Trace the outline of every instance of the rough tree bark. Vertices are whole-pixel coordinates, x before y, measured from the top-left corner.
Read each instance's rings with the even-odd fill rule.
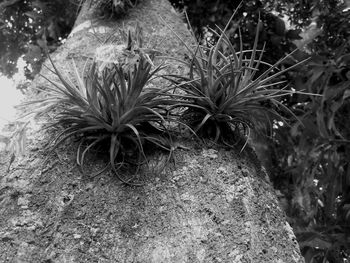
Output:
[[[161,173],[149,174],[145,185],[141,187],[122,186],[109,172],[93,178],[80,173],[75,164],[75,147],[69,143],[58,149],[54,155],[47,156],[43,149],[50,135],[39,127],[29,130],[29,150],[25,157],[15,163],[8,173],[5,164],[1,166],[0,262],[196,262],[276,262],[280,263],[303,262],[296,240],[264,171],[252,151],[248,149],[242,153],[220,148],[208,148],[191,141],[179,141],[178,145],[187,146],[177,148],[174,153],[175,163],[169,163]],[[164,21],[171,27],[188,43],[194,42],[181,17],[166,0],[143,0],[122,19],[115,21],[105,21],[94,18],[91,10],[83,8],[73,31],[65,44],[52,55],[56,64],[69,75],[72,58],[80,68],[87,58],[93,57],[102,40],[119,28],[134,27],[138,20],[143,27],[145,40],[149,47],[157,46],[163,53],[183,57],[186,51],[170,30],[164,25]],[[104,164],[97,159],[91,159],[90,172]],[[49,85],[38,78],[33,85]],[[116,45],[123,43],[117,33],[114,40]],[[172,64],[172,70],[182,70],[178,64]]]

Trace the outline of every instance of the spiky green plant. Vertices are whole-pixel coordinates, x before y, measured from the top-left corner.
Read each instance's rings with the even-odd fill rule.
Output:
[[[118,18],[121,16],[126,15],[129,10],[130,9],[136,6],[138,2],[137,0],[104,0],[100,1],[96,1],[94,4],[96,5],[96,10],[98,10],[99,15],[104,18]],[[91,5],[92,1],[90,1]]]
[[[143,146],[148,143],[170,151],[169,137],[164,125],[166,113],[166,106],[171,103],[160,88],[145,87],[158,71],[162,70],[162,65],[151,71],[151,64],[141,56],[139,63],[135,66],[134,70],[124,71],[122,65],[114,64],[112,68],[105,68],[100,74],[96,62],[93,62],[85,78],[79,74],[75,64],[75,79],[71,81],[66,79],[60,72],[51,60],[54,70],[50,70],[58,77],[60,83],[45,77],[54,87],[48,87],[43,91],[48,94],[47,98],[30,103],[39,103],[38,113],[46,112],[54,108],[58,112],[52,125],[65,127],[55,139],[52,146],[57,147],[66,139],[75,136],[80,141],[77,153],[77,164],[83,166],[86,153],[93,147],[107,143],[109,154],[109,165],[121,181],[128,184],[132,184],[132,178],[127,179],[120,175],[120,171],[127,162],[133,162],[138,167],[147,160]]]
[[[280,98],[294,92],[280,87],[284,82],[277,78],[287,71],[305,62],[305,60],[283,70],[277,68],[287,59],[291,57],[292,53],[283,58],[273,65],[266,63],[261,59],[265,48],[257,49],[258,44],[260,21],[258,22],[254,44],[252,50],[244,50],[241,35],[239,30],[240,43],[239,50],[234,47],[225,33],[235,14],[233,14],[221,34],[216,33],[218,37],[216,44],[209,48],[198,45],[194,52],[183,40],[184,44],[191,55],[189,61],[177,60],[186,66],[189,72],[189,76],[177,75],[169,75],[165,77],[172,81],[181,95],[172,95],[185,101],[173,106],[187,108],[182,114],[181,118],[198,134],[205,137],[231,145],[228,140],[232,141],[232,133],[238,135],[243,134],[249,136],[250,129],[257,130],[271,122],[271,116],[277,117],[284,120],[278,109],[285,111],[294,116],[291,110],[281,103]],[[261,64],[268,68],[265,72],[258,72]]]

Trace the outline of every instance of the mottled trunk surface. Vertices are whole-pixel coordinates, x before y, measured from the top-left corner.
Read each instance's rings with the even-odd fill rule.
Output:
[[[146,185],[139,187],[124,186],[108,172],[94,178],[87,176],[104,165],[98,158],[90,158],[88,173],[81,173],[75,164],[75,144],[70,141],[48,156],[44,146],[52,135],[33,126],[29,131],[29,146],[26,156],[15,162],[8,173],[6,164],[0,166],[1,183],[0,246],[0,262],[190,262],[274,262],[282,263],[303,262],[292,230],[288,224],[266,175],[251,151],[247,150],[241,154],[232,150],[204,147],[193,141],[179,141],[174,152],[174,162],[169,162],[162,172],[147,173]],[[182,44],[164,24],[160,17],[188,43],[193,40],[182,19],[166,0],[145,0],[119,21],[103,21],[93,18],[85,11],[78,19],[74,30],[65,44],[56,51],[53,57],[58,66],[69,74],[72,58],[80,69],[87,58],[94,57],[96,50],[111,33],[123,27],[134,27],[137,20],[143,25],[147,47],[156,47],[164,53],[183,57],[186,52]],[[122,39],[116,34],[114,45],[122,44]],[[170,70],[182,70],[180,66],[173,63]],[[49,85],[38,78],[34,85]],[[2,155],[1,162],[9,161]]]

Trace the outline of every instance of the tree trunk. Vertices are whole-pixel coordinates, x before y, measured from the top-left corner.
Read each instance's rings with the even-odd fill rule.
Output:
[[[140,187],[124,186],[108,172],[93,178],[79,171],[75,164],[75,153],[76,145],[67,143],[48,156],[44,148],[51,135],[40,128],[31,127],[28,132],[29,143],[28,152],[21,160],[15,162],[7,174],[5,165],[1,165],[1,231],[0,262],[190,262],[287,262],[303,262],[295,237],[278,203],[267,176],[252,151],[248,149],[241,153],[232,150],[205,147],[193,141],[178,141],[174,156],[175,163],[168,163],[161,173],[149,174],[145,185]],[[124,44],[118,29],[132,27],[139,21],[144,30],[144,37],[148,47],[155,47],[163,53],[183,58],[186,52],[182,44],[164,23],[169,24],[188,44],[195,43],[181,17],[166,0],[143,0],[122,19],[115,21],[104,21],[94,17],[94,11],[84,7],[70,36],[64,45],[59,48],[52,57],[59,68],[69,74],[72,60],[81,68],[86,59],[95,57],[97,48],[103,51],[103,41],[115,31],[114,45]],[[94,158],[89,165],[89,174],[103,165],[101,158]],[[182,71],[181,65],[173,63],[168,70]],[[38,86],[48,86],[47,82],[37,78],[34,84]],[[42,74],[50,74],[44,68]]]

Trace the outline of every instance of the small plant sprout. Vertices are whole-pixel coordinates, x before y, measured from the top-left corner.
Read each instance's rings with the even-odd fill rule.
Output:
[[[174,108],[183,108],[181,117],[198,135],[210,139],[215,143],[220,142],[232,147],[232,141],[243,135],[249,137],[251,129],[258,130],[268,124],[272,125],[271,116],[284,120],[278,110],[282,110],[294,116],[291,110],[281,103],[280,97],[292,94],[294,91],[279,87],[284,83],[277,78],[287,71],[302,64],[305,60],[283,70],[278,70],[279,66],[288,58],[292,56],[293,52],[283,58],[273,65],[268,64],[262,60],[264,46],[260,51],[258,47],[259,29],[261,22],[259,18],[253,48],[249,50],[244,50],[241,34],[239,29],[240,44],[238,50],[232,45],[226,32],[235,14],[234,13],[220,34],[213,31],[218,37],[216,44],[209,48],[198,45],[194,52],[173,30],[176,36],[182,41],[190,54],[190,60],[178,60],[188,68],[189,76],[177,75],[170,75],[164,76],[173,83],[178,91],[173,96],[178,99],[182,99],[182,103],[174,104]],[[259,65],[267,66],[267,70],[259,73]],[[245,139],[243,149],[248,139]]]
[[[71,81],[66,79],[60,72],[49,57],[54,69],[52,71],[61,82],[57,82],[44,76],[54,87],[47,87],[44,91],[49,96],[39,101],[31,102],[41,104],[39,112],[43,113],[51,109],[57,110],[57,114],[51,126],[61,126],[65,129],[53,140],[53,147],[57,147],[65,140],[72,137],[77,137],[79,141],[77,156],[77,164],[83,167],[86,154],[90,149],[103,145],[107,145],[109,156],[109,163],[101,172],[110,167],[123,183],[135,185],[135,176],[122,176],[120,172],[126,170],[130,172],[130,169],[123,169],[133,164],[135,174],[143,163],[148,163],[144,148],[146,144],[170,151],[170,138],[165,126],[167,112],[166,107],[170,104],[169,97],[164,96],[163,89],[151,86],[144,88],[163,67],[159,66],[153,70],[151,64],[140,55],[140,61],[132,71],[125,72],[122,66],[114,63],[111,67],[107,67],[99,73],[97,62],[93,62],[90,68],[85,76],[80,75],[75,65],[75,79]]]

